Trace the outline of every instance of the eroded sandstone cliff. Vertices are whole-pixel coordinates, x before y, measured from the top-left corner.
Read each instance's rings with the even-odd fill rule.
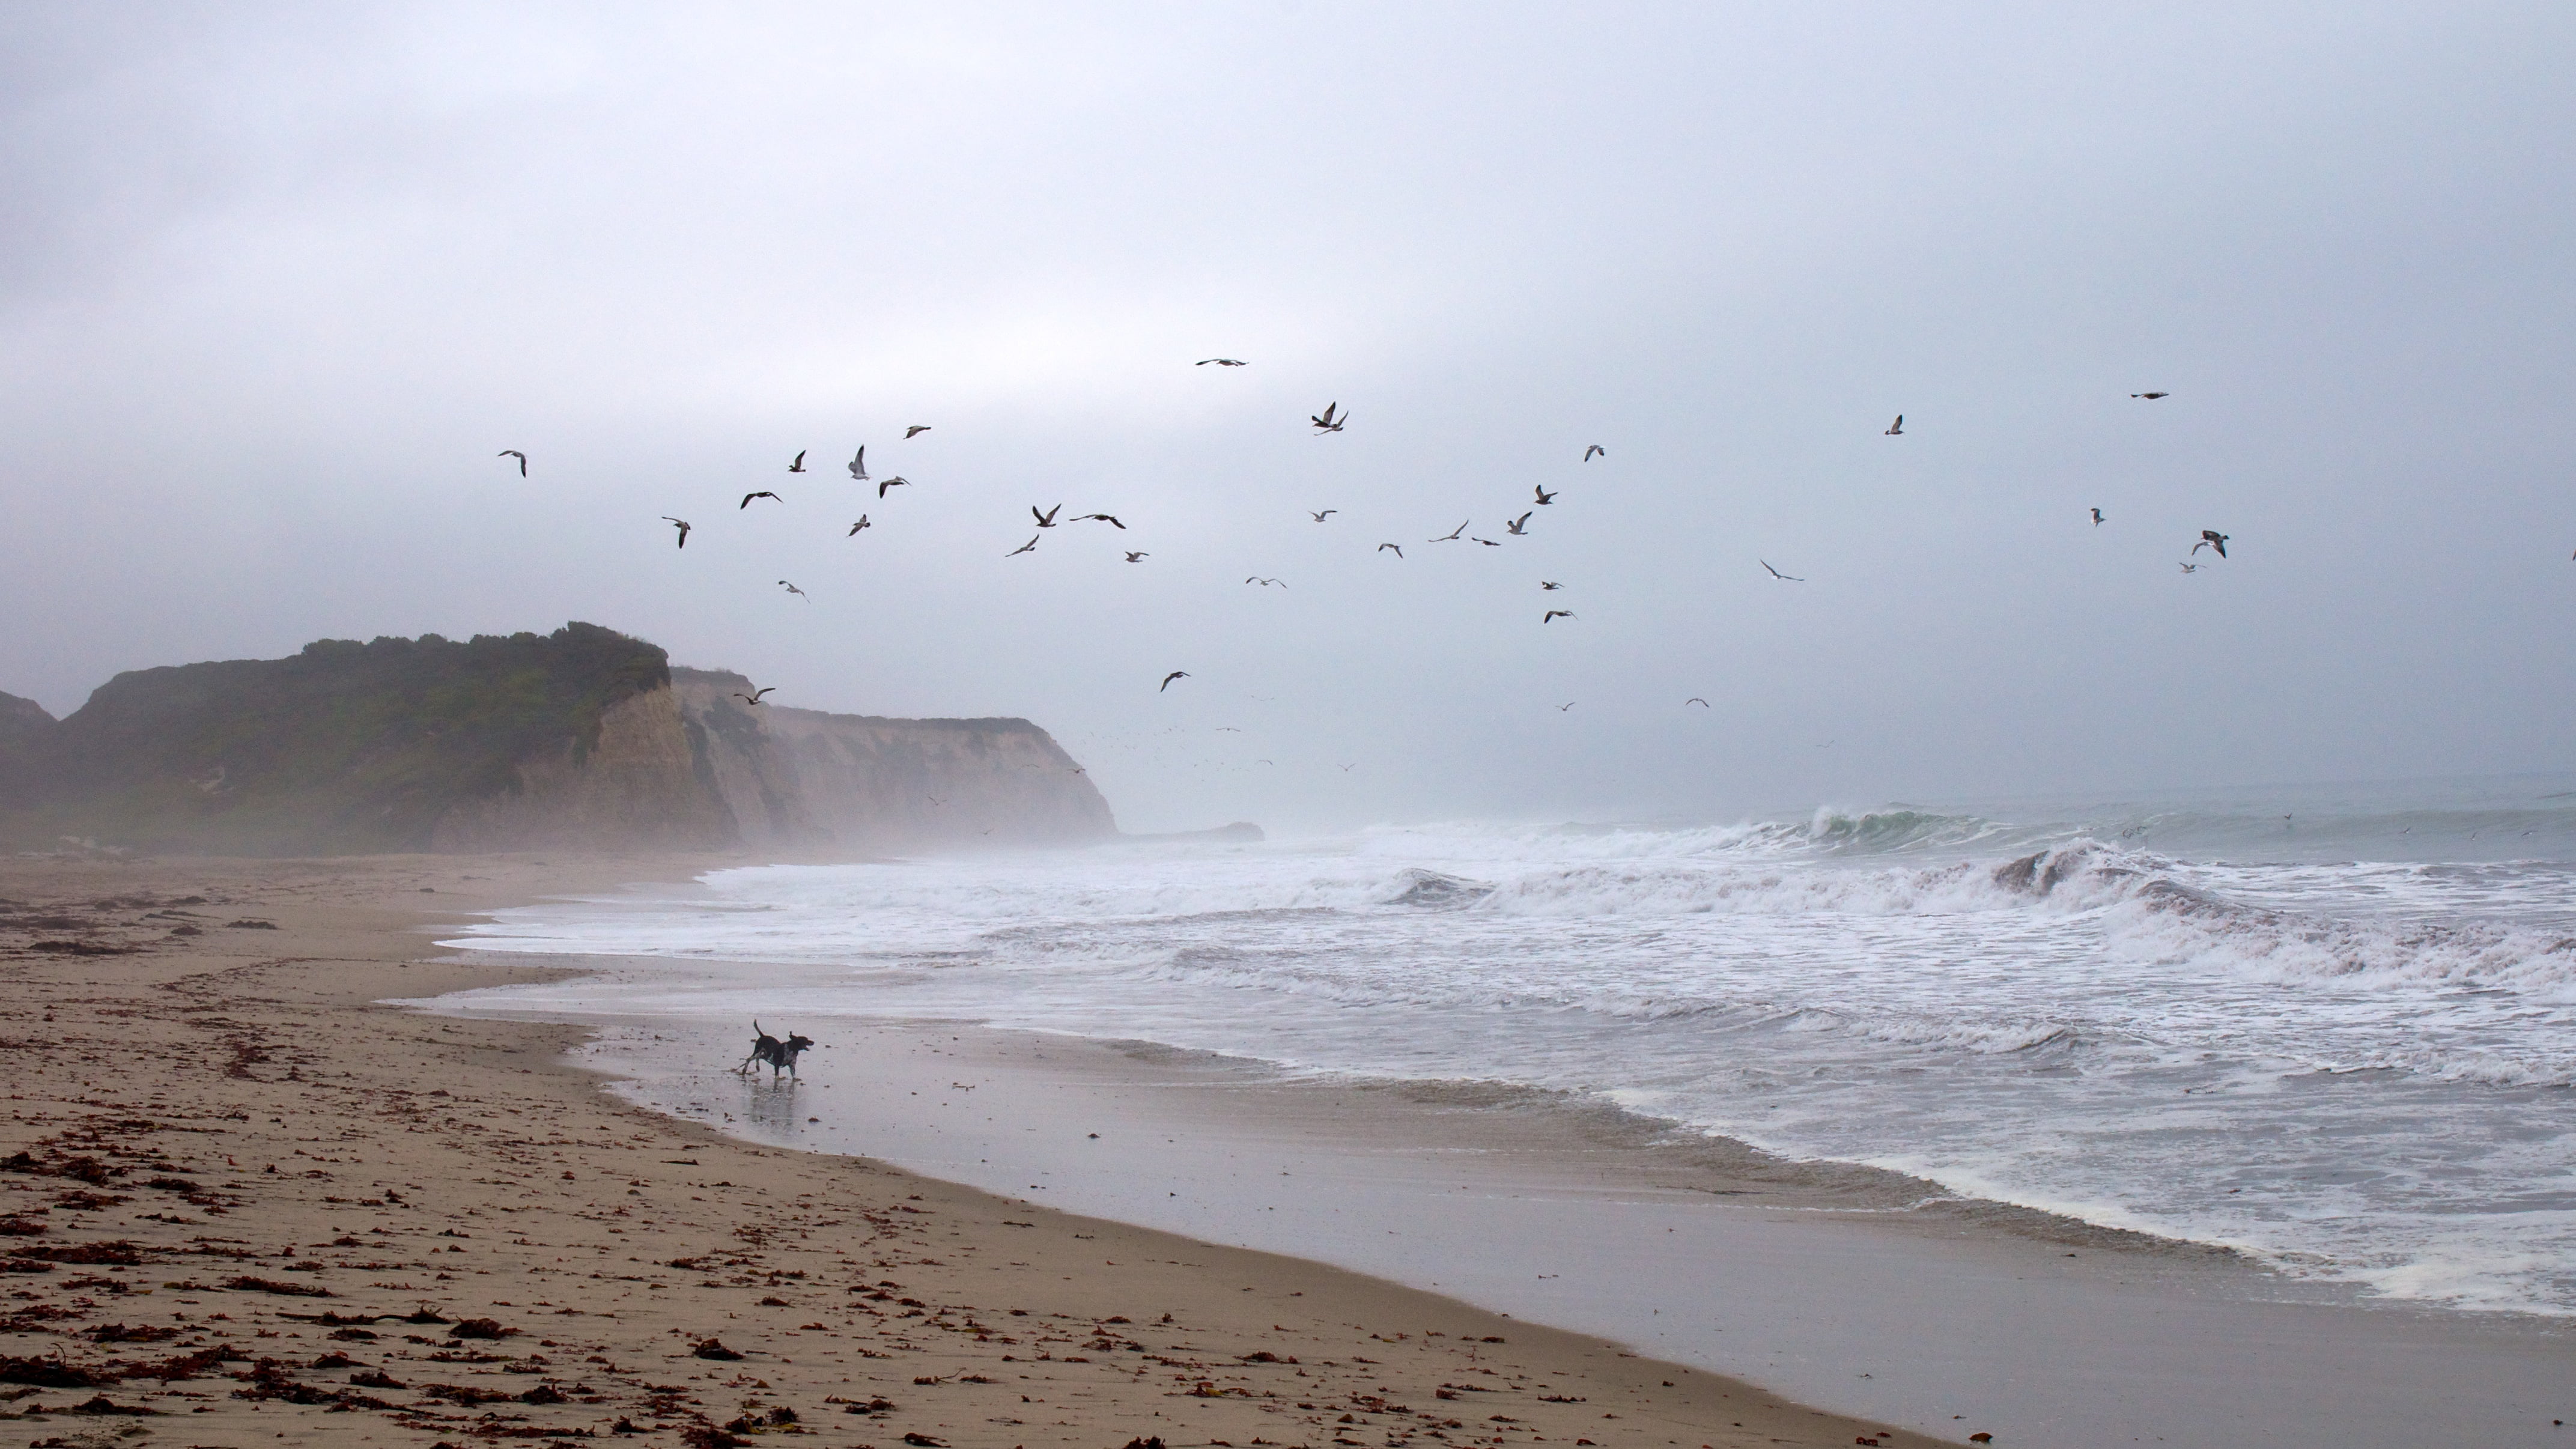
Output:
[[[788,843],[824,839],[844,847],[873,850],[983,844],[1062,844],[1107,838],[1118,833],[1109,806],[1084,771],[1044,730],[1023,718],[912,719],[843,715],[742,701],[752,684],[733,673],[674,668],[671,675],[681,708],[747,843]]]
[[[0,695],[0,842],[23,850],[73,836],[134,849],[237,854],[323,854],[431,850],[768,848],[852,854],[947,846],[1065,844],[1115,835],[1107,803],[1050,737],[1025,719],[900,720],[743,704],[750,687],[738,674],[670,669],[662,649],[596,626],[573,624],[550,635],[321,641],[291,659],[194,665],[121,674],[59,723],[29,702]]]

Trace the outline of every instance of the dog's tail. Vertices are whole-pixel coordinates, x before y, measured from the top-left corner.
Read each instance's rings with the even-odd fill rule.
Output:
[[[768,1035],[755,1018],[755,1031],[757,1036],[765,1038]]]

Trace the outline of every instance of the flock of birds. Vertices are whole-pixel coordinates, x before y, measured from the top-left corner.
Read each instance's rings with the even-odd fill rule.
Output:
[[[874,483],[880,504],[893,488],[910,486],[911,480],[898,474],[876,479],[867,471],[866,445],[860,445],[846,467],[854,484]],[[1538,508],[1553,505],[1560,494],[1535,484],[1531,505],[1502,525],[1506,537],[1527,537]],[[2192,561],[2205,548],[2224,561],[2231,535],[2205,528],[2179,566],[2186,575],[2209,565]],[[1003,555],[1007,558],[1030,554],[1059,522],[1062,503],[1048,509],[1030,508],[1036,531],[1027,542]],[[1315,437],[1343,432],[1352,417],[1336,400],[1307,420]],[[1466,533],[1473,520],[1469,518],[1448,533],[1425,540],[1426,545],[1464,541],[1491,548],[1504,547],[1501,541]],[[1125,533],[1128,525],[1112,514],[1097,512],[1064,519],[1063,523],[1099,522]],[[684,550],[695,525],[681,517],[661,516],[676,529],[675,546]],[[736,511],[748,510],[756,500],[785,501],[776,491],[764,489],[743,493]],[[1579,617],[1571,609],[1545,608],[1540,619],[1542,626]],[[1756,559],[1774,581],[1797,584],[1809,581]],[[504,448],[496,457],[515,459],[521,478],[529,475],[528,457],[522,450]],[[1249,365],[1244,359],[1212,356],[1193,365],[1237,368]],[[1247,586],[1288,588],[1284,580],[1253,574],[1245,579]],[[798,451],[785,470],[791,474],[806,474],[807,449]],[[1173,682],[1191,677],[1186,670],[1173,670],[1163,677],[1156,692],[1167,692]],[[1608,456],[1605,446],[1588,444],[1580,458],[1583,463]],[[864,512],[849,527],[845,536],[854,537],[874,524]],[[1900,412],[1883,432],[1888,437],[1904,436],[1905,417]],[[1378,543],[1376,551],[1405,559],[1403,543]],[[1312,522],[1325,525],[1340,509],[1308,510]],[[787,579],[777,581],[789,596],[810,600],[810,595]],[[1140,564],[1152,555],[1144,550],[1122,550],[1126,564]],[[931,424],[908,425],[902,437],[906,442],[932,430]],[[2171,396],[2163,390],[2132,393],[2130,398],[2152,402]],[[757,707],[771,688],[736,696]],[[2108,521],[2099,506],[2088,510],[2096,528]],[[1542,592],[1563,590],[1562,581],[1541,580]],[[1684,702],[1707,707],[1706,701],[1695,697]]]

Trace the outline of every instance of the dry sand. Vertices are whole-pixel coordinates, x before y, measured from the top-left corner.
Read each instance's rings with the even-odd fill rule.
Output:
[[[618,1102],[564,1058],[575,1029],[437,1018],[373,1004],[531,975],[452,959],[425,934],[497,906],[732,863],[665,858],[416,857],[307,862],[0,860],[0,1059],[10,1066],[0,1173],[0,1410],[31,1445],[459,1444],[614,1437],[703,1447],[801,1433],[832,1444],[990,1446],[1523,1444],[1624,1446],[1924,1444],[1939,1442],[1786,1403],[1747,1385],[1329,1267],[1059,1213],[857,1159],[756,1148]]]

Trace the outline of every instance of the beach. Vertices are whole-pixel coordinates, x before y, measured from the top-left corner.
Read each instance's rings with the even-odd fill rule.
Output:
[[[1362,1274],[1074,1214],[856,1158],[760,1145],[619,1100],[573,1058],[583,1027],[434,1016],[378,1003],[554,978],[563,968],[462,957],[431,940],[497,908],[740,863],[687,857],[439,856],[310,861],[15,859],[0,864],[1,1040],[12,1066],[0,1183],[8,1293],[0,1325],[9,1430],[39,1444],[466,1443],[620,1437],[708,1446],[779,1434],[866,1445],[1553,1443],[1604,1445],[1932,1443],[1939,1440],[1794,1404],[1738,1381]]]

